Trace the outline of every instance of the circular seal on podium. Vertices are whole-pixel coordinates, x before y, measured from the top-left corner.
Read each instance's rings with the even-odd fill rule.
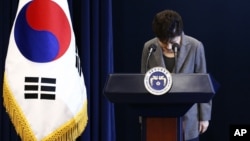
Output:
[[[171,74],[166,68],[162,67],[153,67],[145,73],[144,80],[144,85],[148,92],[154,95],[162,95],[167,93],[170,89],[172,85],[172,78]]]

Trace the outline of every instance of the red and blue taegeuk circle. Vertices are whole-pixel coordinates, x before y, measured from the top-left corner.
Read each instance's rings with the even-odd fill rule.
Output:
[[[59,58],[64,55],[68,48],[71,41],[71,30],[69,22],[67,17],[61,7],[54,2],[50,0],[33,0],[25,5],[20,11],[17,17],[16,22],[14,28],[14,35],[17,46],[20,51],[24,57],[31,61],[35,62],[42,63],[53,61]]]

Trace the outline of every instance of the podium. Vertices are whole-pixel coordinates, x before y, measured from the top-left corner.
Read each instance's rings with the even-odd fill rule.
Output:
[[[143,118],[142,123],[142,140],[145,141],[182,141],[183,139],[182,122],[181,117],[191,108],[194,103],[204,103],[208,102],[212,99],[216,92],[219,86],[217,82],[213,78],[210,74],[171,74],[173,82],[171,89],[166,94],[158,96],[150,94],[146,89],[144,85],[144,74],[110,74],[104,88],[104,94],[108,100],[112,102],[117,104],[121,103],[129,105],[136,113]]]

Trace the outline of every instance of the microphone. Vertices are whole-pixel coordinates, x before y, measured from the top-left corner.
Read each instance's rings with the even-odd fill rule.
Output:
[[[149,50],[149,54],[148,52],[147,60],[145,66],[145,71],[149,70],[148,69],[148,67],[149,59],[152,53],[155,52],[156,48],[156,46],[157,45],[153,44],[148,48]]]
[[[177,56],[177,52],[179,51],[180,47],[181,46],[177,43],[173,43],[172,45],[172,49]]]
[[[172,46],[172,50],[174,51],[175,63],[175,73],[177,73],[177,68],[176,68],[178,60],[178,52],[180,48],[180,45],[177,43],[173,43]]]
[[[149,56],[153,53],[151,52],[155,52],[156,48],[156,45],[152,44],[149,48]]]

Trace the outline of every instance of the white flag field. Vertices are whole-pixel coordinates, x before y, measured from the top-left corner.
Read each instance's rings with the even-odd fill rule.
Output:
[[[4,105],[9,116],[14,126],[16,131],[22,140],[27,141],[73,141],[83,133],[86,127],[88,119],[87,106],[87,97],[85,84],[75,41],[75,37],[72,26],[67,0],[19,0],[17,12],[10,35],[9,44],[5,64],[3,91],[3,95]]]

